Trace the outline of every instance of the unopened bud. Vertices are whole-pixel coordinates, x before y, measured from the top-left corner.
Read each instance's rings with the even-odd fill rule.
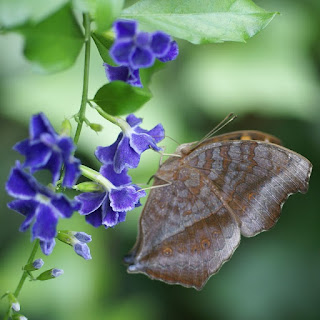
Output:
[[[43,260],[42,259],[38,259],[33,262],[34,263],[30,263],[26,265],[25,265],[23,269],[27,271],[34,271],[40,269],[44,264]]]
[[[92,237],[84,232],[77,232],[65,230],[61,231],[60,229],[58,232],[57,238],[61,241],[73,247],[76,253],[81,256],[86,260],[92,259],[90,252],[90,250],[87,244],[87,243],[92,241]]]
[[[62,122],[61,127],[60,134],[66,136],[71,136],[72,127],[70,121],[67,119],[66,119]]]
[[[12,293],[8,293],[8,297],[10,306],[13,310],[17,312],[20,311],[20,304],[17,299]]]
[[[28,320],[24,315],[20,314],[15,314],[11,316],[12,320]]]
[[[96,132],[101,132],[103,130],[103,126],[99,124],[95,123],[90,123],[90,128]]]
[[[52,268],[40,274],[36,279],[42,281],[52,279],[57,277],[63,274],[65,272],[61,269]]]
[[[104,191],[102,186],[94,182],[86,181],[88,182],[83,182],[78,184],[74,186],[73,185],[73,189],[78,190],[76,191],[87,192],[91,192]]]

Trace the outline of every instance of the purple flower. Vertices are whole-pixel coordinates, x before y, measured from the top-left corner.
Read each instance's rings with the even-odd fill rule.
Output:
[[[75,146],[71,138],[66,136],[61,136],[57,134],[46,117],[43,113],[39,113],[39,114],[32,116],[30,123],[30,138],[24,140],[18,143],[14,147],[14,149],[26,157],[23,167],[30,167],[31,173],[43,169],[47,169],[51,171],[54,185],[57,182],[60,176],[60,170],[64,164],[65,172],[62,185],[66,187],[72,187],[75,182],[81,174],[79,167],[80,163],[79,159],[75,158],[72,154],[75,150]]]
[[[130,67],[122,66],[116,67],[109,65],[106,63],[104,63],[106,75],[110,82],[115,81],[122,81],[127,83],[131,85],[131,86],[142,87],[142,84],[140,78],[139,69],[135,70],[131,69]]]
[[[6,185],[6,190],[10,196],[17,198],[8,204],[9,208],[16,211],[25,216],[25,220],[20,227],[20,231],[25,232],[33,222],[32,233],[32,241],[37,237],[40,241],[40,245],[44,254],[49,255],[52,251],[55,244],[55,237],[57,234],[56,228],[59,218],[67,218],[71,217],[72,213],[80,208],[80,204],[75,201],[71,201],[62,194],[56,194],[51,190],[38,183],[36,179],[22,169],[20,164],[18,161],[15,166],[11,171],[9,178]]]
[[[114,67],[104,64],[106,68],[106,74],[110,82],[111,81],[119,80],[129,83],[130,85],[142,87],[139,76],[139,69],[151,67],[157,59],[163,62],[174,60],[177,56],[179,52],[177,43],[171,39],[169,35],[161,31],[157,31],[150,33],[138,31],[138,25],[136,21],[124,20],[119,20],[114,23],[114,30],[116,37],[114,43],[110,49],[110,57],[121,67]]]
[[[120,174],[114,172],[112,164],[110,163],[106,165],[103,165],[100,169],[100,173],[102,176],[100,180],[105,190],[104,192],[93,192],[83,193],[75,197],[82,205],[79,213],[86,216],[86,221],[95,227],[102,225],[106,228],[113,227],[119,223],[125,221],[126,212],[131,210],[140,205],[140,198],[146,195],[145,191],[140,191],[138,186],[131,184],[131,179],[127,174],[127,170],[123,170]]]
[[[140,157],[143,152],[148,149],[151,148],[157,151],[162,150],[157,145],[164,137],[164,130],[163,125],[159,124],[149,131],[143,129],[138,126],[142,123],[142,119],[136,117],[132,114],[127,116],[126,121],[122,127],[123,132],[120,133],[115,143],[107,147],[97,147],[95,154],[99,161],[105,164],[113,163],[114,171],[118,173],[127,168],[136,168],[140,161]]]
[[[63,231],[59,231],[58,234],[57,238],[61,241],[73,247],[75,252],[86,260],[92,259],[90,252],[90,250],[87,244],[87,243],[92,241],[91,236],[85,233],[86,232]]]
[[[114,61],[119,65],[130,67],[135,70],[141,68],[146,68],[152,66],[156,58],[168,61],[176,58],[178,53],[177,50],[172,50],[172,47],[177,47],[175,43],[168,34],[161,31],[157,31],[150,33],[138,31],[138,25],[136,21],[123,20],[119,20],[114,23],[114,30],[116,35],[116,39],[113,45],[110,49],[110,54]]]

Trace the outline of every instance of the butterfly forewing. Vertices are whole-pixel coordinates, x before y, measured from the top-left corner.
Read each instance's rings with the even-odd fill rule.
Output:
[[[181,158],[171,157],[161,166],[156,174],[154,185],[167,185],[163,187],[151,190],[140,219],[137,242],[126,260],[130,265],[127,270],[132,273],[141,272],[152,278],[189,287],[201,289],[211,275],[217,272],[223,263],[231,257],[240,240],[240,232],[246,236],[252,236],[273,226],[279,217],[282,205],[290,194],[298,192],[306,193],[311,170],[311,163],[300,155],[279,145],[280,141],[275,137],[256,131],[245,131],[243,132],[234,132],[209,139],[192,149],[192,144],[180,145]]]
[[[201,146],[185,158],[189,164],[197,168],[212,181],[220,198],[224,200],[240,220],[241,231],[244,236],[253,236],[261,231],[270,229],[279,217],[282,205],[289,195],[298,192],[307,193],[311,165],[308,160],[292,151],[274,144],[257,141],[225,141]]]

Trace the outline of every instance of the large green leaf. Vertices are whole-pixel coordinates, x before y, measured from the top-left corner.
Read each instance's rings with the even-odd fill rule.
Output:
[[[69,67],[74,63],[81,49],[84,42],[84,36],[72,12],[70,5],[66,5],[50,16],[38,23],[28,23],[13,30],[22,34],[25,38],[25,44],[24,51],[25,57],[33,63],[37,69],[48,73],[60,71]]]
[[[1,27],[5,29],[9,29],[22,24],[26,23],[27,21],[38,22],[44,19],[55,12],[70,0],[57,0],[53,1],[33,0],[0,0],[0,23]]]
[[[159,29],[164,31],[175,37],[187,40],[195,44],[204,43],[214,43],[228,41],[234,41],[245,42],[245,40],[253,36],[267,26],[277,13],[272,12],[268,12],[254,4],[251,0],[156,0],[141,0],[124,10],[121,15],[124,18],[133,19],[138,20],[146,29]]]
[[[113,22],[120,14],[124,4],[124,0],[73,0],[77,2],[77,7],[84,12],[89,12],[94,21],[96,25],[96,31],[100,33],[108,30],[111,26]]]
[[[119,81],[114,81],[103,86],[98,90],[93,100],[96,104],[100,106],[104,111],[112,115],[122,115],[131,113],[137,110],[152,97],[151,93],[148,89],[144,89],[133,87],[126,83]]]

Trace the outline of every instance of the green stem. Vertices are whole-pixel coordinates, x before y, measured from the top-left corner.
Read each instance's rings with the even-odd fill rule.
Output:
[[[116,187],[109,181],[109,180],[104,177],[98,172],[86,166],[82,165],[80,165],[81,173],[84,176],[95,182],[96,182],[103,186],[105,189],[110,191],[112,189]]]
[[[102,117],[116,125],[120,127],[123,131],[128,130],[131,128],[126,121],[119,117],[113,116],[105,112],[101,107],[94,105],[92,105],[89,101],[89,103],[93,109],[95,109]]]
[[[28,271],[23,271],[23,273],[18,284],[16,290],[14,291],[14,295],[17,299],[19,295],[26,279],[28,276]],[[37,251],[39,247],[39,241],[40,240],[36,239],[32,250],[30,255],[26,264],[32,263],[33,262]],[[9,306],[9,308],[6,313],[3,319],[4,320],[8,320],[11,313],[11,306]]]
[[[90,53],[90,38],[91,34],[90,27],[90,17],[88,13],[84,13],[83,16],[83,22],[85,30],[85,51],[84,74],[83,81],[82,98],[79,113],[78,112],[79,120],[74,139],[74,143],[77,144],[79,140],[85,116],[88,94],[89,73]]]

